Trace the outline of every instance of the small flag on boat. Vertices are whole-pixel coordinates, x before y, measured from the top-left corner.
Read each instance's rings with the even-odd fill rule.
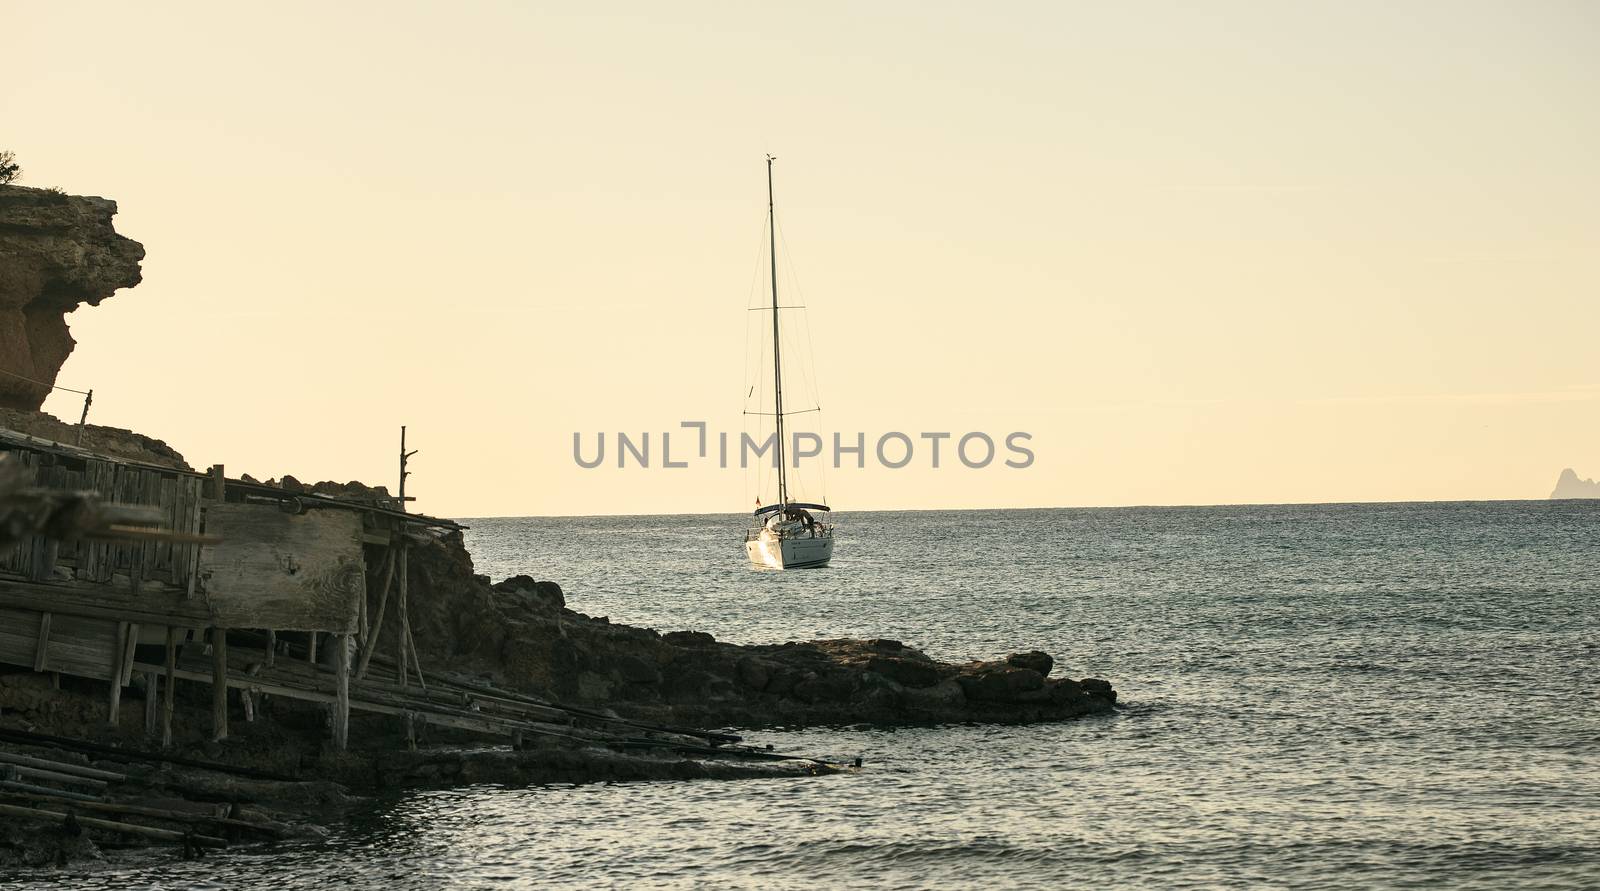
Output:
[[[755,503],[757,507],[761,507],[761,502],[759,497],[758,495],[755,499]]]

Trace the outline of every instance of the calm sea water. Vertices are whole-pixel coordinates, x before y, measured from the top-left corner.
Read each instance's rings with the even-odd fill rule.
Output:
[[[866,758],[861,773],[798,781],[705,782],[423,792],[378,802],[328,843],[132,867],[70,880],[77,887],[467,888],[532,887],[991,887],[1600,888],[1600,874],[1600,501],[841,514],[835,563],[828,569],[778,574],[748,569],[741,550],[741,517],[477,519],[468,538],[481,572],[559,580],[574,609],[663,630],[697,628],[740,643],[846,636],[898,637],[943,658],[966,659],[1042,647],[1071,675],[1112,679],[1126,706],[1113,716],[1035,727],[761,731],[759,738],[797,751]]]

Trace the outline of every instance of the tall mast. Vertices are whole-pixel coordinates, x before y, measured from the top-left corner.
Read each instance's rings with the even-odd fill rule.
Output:
[[[773,197],[773,184],[772,167],[775,156],[767,155],[769,198],[769,249],[771,264],[771,284],[776,427],[778,474],[778,503],[784,506],[787,502],[786,471],[784,460],[784,435],[779,327],[779,314],[776,261],[775,207]]]

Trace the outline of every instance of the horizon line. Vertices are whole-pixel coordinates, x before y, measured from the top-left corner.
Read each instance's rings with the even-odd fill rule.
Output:
[[[1075,505],[1012,507],[914,508],[880,508],[840,511],[833,513],[904,513],[1023,511],[1049,511],[1072,510],[1076,511],[1261,507],[1307,507],[1326,506],[1447,504],[1497,504],[1581,502],[1593,501],[1600,505],[1600,498],[1544,498],[1515,499],[1418,499],[1387,501],[1338,501],[1202,503],[1104,505]],[[558,514],[510,514],[446,517],[459,522],[504,519],[583,519],[675,516],[751,516],[750,512],[740,511],[730,512],[726,511],[689,513],[679,512],[634,513]]]

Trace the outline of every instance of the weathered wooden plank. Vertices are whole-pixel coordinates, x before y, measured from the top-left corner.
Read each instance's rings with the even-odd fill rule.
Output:
[[[213,503],[205,507],[206,534],[220,537],[219,543],[202,546],[200,559],[206,597],[218,623],[226,626],[351,633],[357,628],[358,598],[365,596],[365,563],[360,540],[361,518],[358,512],[329,509],[312,510],[302,514],[288,514],[276,508],[262,505]]]
[[[129,778],[124,774],[76,764],[9,752],[0,751],[0,763],[4,763],[45,770],[97,780],[103,783],[124,782]]]
[[[78,814],[5,804],[0,804],[0,815],[18,819],[24,819],[61,824],[74,822],[81,827],[141,836],[168,842],[218,848],[226,847],[226,842],[220,838],[173,830],[160,829],[139,825],[85,816]]]
[[[50,631],[52,622],[52,614],[44,611],[41,615],[38,636],[37,647],[34,664],[34,671],[41,672],[47,670],[49,650]]]
[[[131,648],[129,636],[130,622],[119,622],[117,629],[117,645],[114,649],[109,675],[109,699],[107,720],[110,725],[115,727],[120,725],[120,712],[123,668],[125,660],[125,650]]]
[[[119,677],[122,686],[127,686],[131,683],[134,658],[140,635],[140,625],[136,623],[129,623],[128,627],[127,638],[124,645],[123,660],[123,666]]]
[[[227,665],[227,637],[225,628],[212,628],[212,641],[213,669],[211,680],[213,696],[212,705],[213,740],[218,741],[226,739],[228,734],[227,693],[228,682]]]
[[[0,577],[0,606],[91,617],[138,621],[154,625],[172,623],[182,627],[205,628],[214,620],[203,602],[186,600],[180,591],[148,585],[137,593],[93,583],[62,581],[47,584]]]
[[[170,747],[172,740],[172,723],[175,701],[176,633],[177,629],[169,625],[166,629],[165,640],[164,679],[162,709],[161,745],[163,749]]]
[[[110,664],[115,643],[115,623],[109,620],[93,619],[52,613],[49,631],[48,663],[45,670],[67,673],[95,679],[111,678]],[[32,669],[39,663],[39,628],[44,624],[41,612],[0,606],[0,662]]]
[[[144,731],[146,738],[154,738],[157,732],[158,718],[158,707],[159,675],[153,671],[144,671],[145,687]]]
[[[398,639],[397,648],[398,678],[402,690],[408,686],[408,649],[410,642],[410,630],[407,598],[408,594],[408,547],[402,539],[397,559],[399,564],[398,587],[398,612],[400,627],[397,635]]]

